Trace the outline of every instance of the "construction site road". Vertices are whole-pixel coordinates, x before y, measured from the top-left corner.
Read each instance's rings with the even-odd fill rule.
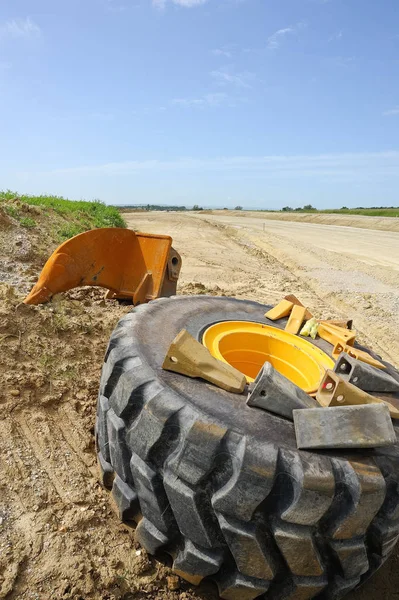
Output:
[[[389,268],[399,272],[399,233],[394,231],[382,231],[370,229],[337,225],[329,225],[316,223],[294,222],[255,218],[247,216],[241,218],[236,216],[227,216],[223,215],[207,215],[211,221],[219,222],[254,233],[264,233],[268,236],[276,236],[276,247],[280,247],[282,241],[287,253],[295,254],[295,248],[297,244],[304,244],[320,255],[320,251],[334,252],[351,259],[357,260],[369,265]],[[335,215],[335,219],[339,221],[339,215]]]

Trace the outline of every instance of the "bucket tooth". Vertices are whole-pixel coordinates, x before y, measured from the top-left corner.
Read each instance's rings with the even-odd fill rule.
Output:
[[[344,320],[320,320],[320,323],[323,323],[329,325],[337,326],[345,329],[352,330],[353,322],[354,321],[350,319],[346,319]]]
[[[302,324],[305,319],[306,312],[306,308],[298,305],[294,305],[291,312],[289,319],[284,330],[292,334],[297,334],[301,328]]]
[[[271,309],[266,313],[265,312],[265,317],[270,320],[274,321],[287,316],[291,313],[294,303],[284,299],[281,302]]]
[[[247,399],[247,406],[257,407],[293,420],[293,409],[304,409],[318,407],[318,403],[305,392],[274,369],[271,363],[266,362],[263,366],[253,384]]]
[[[169,348],[163,363],[162,368],[166,370],[175,372],[193,378],[201,378],[227,391],[234,393],[243,393],[246,383],[246,379],[245,375],[230,365],[219,360],[213,357],[207,348],[190,335],[184,328],[175,338]]]
[[[290,294],[284,297],[284,299],[288,301],[293,303],[295,305],[303,307],[304,306],[300,300],[294,295]],[[305,320],[309,320],[314,317],[307,307],[306,309]]]
[[[337,360],[341,353],[343,352],[347,353],[351,357],[371,365],[379,369],[384,369],[386,368],[384,364],[370,355],[369,353],[354,347],[338,342],[335,346],[332,353],[332,357]]]
[[[388,446],[396,444],[396,437],[389,412],[388,407],[381,404],[369,404],[357,406],[344,406],[329,408],[316,408],[305,410],[294,410],[293,414],[298,449],[372,448]]]
[[[384,399],[373,396],[341,378],[335,371],[328,370],[325,375],[316,394],[316,399],[322,407],[332,407],[349,406],[369,404],[385,404],[388,408],[392,418],[399,418],[399,409],[389,402]]]
[[[367,392],[376,392],[395,393],[399,392],[399,382],[386,372],[371,365],[361,361],[353,357],[346,353],[341,353],[338,358],[335,365],[334,370],[340,377],[349,383]]]

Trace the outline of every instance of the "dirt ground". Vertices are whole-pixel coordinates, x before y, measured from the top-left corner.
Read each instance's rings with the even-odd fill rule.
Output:
[[[98,484],[93,431],[100,369],[108,338],[118,319],[129,309],[114,302],[104,302],[102,290],[81,289],[56,298],[48,306],[30,307],[19,304],[38,272],[43,259],[31,235],[0,214],[0,409],[0,598],[14,599],[99,600],[217,600],[214,588],[208,583],[197,589],[183,582],[177,591],[168,590],[169,569],[146,555],[133,541],[133,533],[118,523],[108,495]],[[189,215],[174,213],[134,213],[125,215],[131,227],[149,232],[169,233],[174,239],[174,246],[184,257],[178,293],[226,295],[274,303],[287,293],[295,293],[316,315],[324,318],[346,316],[354,318],[361,339],[399,366],[398,311],[399,264],[395,233],[390,256],[381,259],[385,231],[372,230],[373,257],[363,256],[352,249],[353,230],[345,226],[347,241],[329,251],[321,247],[329,235],[334,236],[335,227],[329,227],[315,243],[316,234],[267,227],[257,218],[257,225],[243,214],[226,221],[225,215]],[[353,600],[394,599],[399,588],[398,556],[396,553],[364,588],[348,596]],[[49,240],[40,250],[50,252],[52,248]]]
[[[368,229],[399,232],[399,218],[358,215],[333,213],[313,213],[277,212],[242,211],[228,211],[228,216],[241,217],[250,217],[270,221],[276,220],[286,222],[311,223],[319,225],[323,224],[333,226],[347,226],[353,228]],[[226,216],[226,211],[222,210],[215,210],[213,211],[205,211],[209,214]]]

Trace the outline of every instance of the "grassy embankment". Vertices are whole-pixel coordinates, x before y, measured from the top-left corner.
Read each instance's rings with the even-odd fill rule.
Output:
[[[370,208],[348,209],[329,209],[317,211],[310,211],[312,212],[328,214],[337,214],[360,215],[366,216],[387,217],[399,217],[399,207],[397,208]]]
[[[367,216],[384,217],[399,217],[399,207],[393,208],[386,208],[382,207],[380,208],[357,208],[351,209],[347,208],[333,209],[298,209],[274,211],[260,209],[260,212],[270,212],[286,214],[332,214],[355,215]]]
[[[117,208],[106,205],[99,201],[74,201],[56,196],[37,196],[21,195],[8,190],[0,192],[0,207],[13,219],[26,228],[36,229],[44,216],[58,215],[60,219],[54,220],[55,229],[53,237],[59,241],[63,241],[86,230],[103,227],[126,227],[126,223]]]

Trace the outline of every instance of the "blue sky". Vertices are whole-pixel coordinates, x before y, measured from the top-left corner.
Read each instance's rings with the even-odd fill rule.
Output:
[[[399,205],[399,14],[397,0],[152,0],[3,0],[0,6],[0,187],[33,193],[52,193],[74,198],[99,198],[110,203],[168,203],[210,206],[276,208],[309,204],[321,207]]]

